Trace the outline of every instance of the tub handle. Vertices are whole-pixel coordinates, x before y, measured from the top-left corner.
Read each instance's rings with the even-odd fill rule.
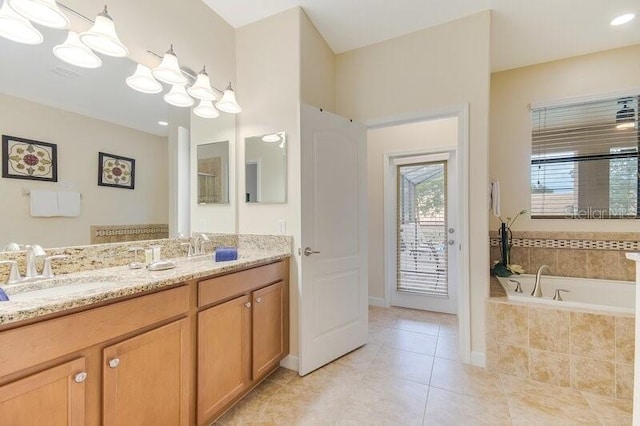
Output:
[[[563,299],[561,296],[561,292],[570,292],[570,290],[562,289],[556,289],[555,292],[553,299],[555,301],[563,301]]]
[[[516,284],[515,290],[513,290],[517,293],[521,293],[523,292],[521,287],[521,283],[519,281],[511,279],[508,280],[511,282]]]

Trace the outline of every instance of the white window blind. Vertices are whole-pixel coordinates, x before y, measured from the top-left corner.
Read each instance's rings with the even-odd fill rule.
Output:
[[[638,130],[638,96],[604,99],[558,106],[532,108],[531,200],[531,218],[638,218],[638,147],[640,143],[640,134]]]

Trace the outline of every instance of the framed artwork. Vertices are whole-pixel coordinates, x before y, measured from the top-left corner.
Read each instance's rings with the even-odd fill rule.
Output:
[[[11,136],[2,135],[2,178],[9,178],[57,182],[57,145],[48,143]]]
[[[135,159],[99,152],[99,161],[98,186],[104,186],[134,190],[135,176]]]

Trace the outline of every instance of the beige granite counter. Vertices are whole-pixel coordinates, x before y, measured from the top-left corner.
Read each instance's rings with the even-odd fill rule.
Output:
[[[235,271],[280,260],[291,256],[291,248],[284,245],[270,249],[239,248],[239,260],[226,262],[214,262],[211,255],[188,258],[176,258],[177,268],[163,271],[149,271],[145,269],[132,270],[125,266],[119,266],[61,275],[53,279],[29,283],[30,289],[39,289],[64,284],[77,285],[77,290],[62,296],[51,296],[25,301],[16,301],[0,302],[0,326],[95,304],[124,297],[160,289],[182,282]],[[3,287],[10,296],[16,291],[16,286],[4,285]],[[93,282],[106,283],[97,288],[83,289]]]

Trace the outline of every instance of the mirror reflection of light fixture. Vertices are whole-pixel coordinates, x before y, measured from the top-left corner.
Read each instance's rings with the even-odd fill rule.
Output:
[[[230,82],[227,87],[223,92],[223,96],[221,100],[216,103],[216,108],[221,111],[228,113],[236,114],[241,112],[242,110],[236,100],[235,94],[232,87]]]
[[[185,85],[189,82],[180,69],[179,63],[174,51],[173,50],[173,44],[165,54],[159,66],[153,69],[152,72],[153,76],[158,80],[165,83],[173,85]]]
[[[178,107],[190,107],[194,104],[194,100],[187,93],[184,85],[173,85],[171,89],[168,93],[164,95],[164,100],[171,105]]]
[[[7,0],[11,8],[29,20],[38,24],[52,28],[60,29],[64,29],[69,27],[70,22],[67,16],[59,8],[55,0]]]
[[[156,80],[151,73],[151,69],[141,64],[138,64],[135,73],[126,79],[126,84],[133,89],[140,92],[148,94],[156,94],[161,92],[163,88],[161,83]]]
[[[193,110],[194,114],[199,117],[208,119],[213,118],[217,118],[220,114],[218,110],[214,106],[211,100],[201,100],[197,106]]]
[[[216,100],[216,95],[211,86],[210,79],[206,71],[206,67],[203,67],[202,71],[197,75],[195,83],[187,89],[187,92],[193,97],[200,100],[212,101]]]
[[[102,64],[102,60],[90,49],[80,41],[79,35],[75,32],[69,31],[67,38],[63,44],[57,45],[53,48],[53,54],[59,59],[72,65],[84,68],[99,68]]]
[[[616,113],[616,128],[620,130],[634,128],[636,125],[635,117],[635,113],[634,109],[629,107],[627,103],[632,102],[633,98],[623,98],[618,101],[618,103],[623,105],[621,109]]]
[[[91,49],[102,54],[115,57],[126,57],[128,54],[128,50],[120,40],[116,32],[113,20],[108,13],[106,4],[104,10],[96,16],[95,22],[91,28],[86,32],[80,34],[80,40]]]
[[[281,138],[279,134],[277,133],[273,133],[275,134],[269,134],[265,135],[260,139],[264,142],[271,143],[281,142]]]
[[[32,45],[36,45],[42,43],[43,37],[41,33],[33,26],[29,20],[13,10],[6,1],[5,1],[0,9],[0,36],[16,42]]]

